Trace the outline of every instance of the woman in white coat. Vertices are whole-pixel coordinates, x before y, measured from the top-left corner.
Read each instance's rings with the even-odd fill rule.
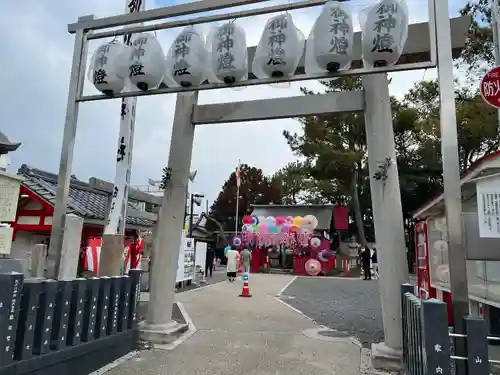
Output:
[[[234,282],[236,278],[237,272],[237,266],[239,258],[239,254],[238,251],[234,250],[233,248],[229,248],[227,252],[226,251],[227,263],[227,275],[230,282]]]

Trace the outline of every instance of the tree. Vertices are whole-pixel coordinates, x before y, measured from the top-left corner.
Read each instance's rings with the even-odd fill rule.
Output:
[[[459,87],[455,89],[456,104],[458,143],[459,149],[460,169],[465,170],[477,159],[498,149],[499,143],[497,110],[491,107],[483,101],[478,90],[465,87]],[[406,95],[404,100],[406,105],[416,110],[419,129],[421,147],[420,152],[424,162],[435,170],[441,170],[441,146],[439,108],[439,91],[438,84],[436,80],[417,83]]]
[[[360,242],[366,246],[366,233],[372,240],[373,232],[371,201],[364,118],[363,113],[336,113],[323,116],[314,116],[302,119],[303,131],[300,135],[283,132],[292,150],[298,155],[305,157],[313,180],[310,185],[322,199],[315,199],[324,202],[350,205]],[[395,136],[395,144],[399,173],[404,217],[407,231],[411,223],[411,212],[430,198],[441,185],[441,173],[436,164],[440,153],[435,152],[436,143],[427,134],[430,128],[425,126],[423,119],[434,118],[436,107],[413,106],[407,101],[402,101],[391,97],[392,117]],[[326,83],[326,92],[354,90],[361,88],[361,78],[350,78]],[[417,93],[424,98],[431,94],[426,86]],[[304,94],[315,94],[303,89]]]
[[[459,65],[463,64],[467,65],[467,71],[470,78],[477,78],[477,74],[482,74],[494,64],[494,52],[493,35],[491,27],[491,0],[474,0],[467,3],[460,11],[461,16],[471,16],[471,24],[466,42],[466,46],[459,61]]]
[[[240,229],[241,225],[241,220],[244,215],[249,215],[252,210],[251,205],[256,204],[277,204],[281,203],[281,193],[280,186],[270,178],[266,177],[261,169],[244,164],[240,168],[241,182],[239,194],[239,207],[238,218],[236,218],[236,199],[237,193],[236,176],[236,172],[232,172],[224,184],[216,200],[210,209],[210,215],[217,220],[223,225],[225,231],[234,231],[237,222]]]
[[[307,166],[304,162],[296,161],[288,164],[276,172],[271,178],[273,182],[279,186],[281,193],[282,203],[291,205],[306,201],[306,197],[311,184],[308,178]]]
[[[309,166],[309,174],[317,181],[321,181],[323,187],[329,187],[328,192],[331,201],[342,204],[352,204],[359,240],[365,247],[367,243],[364,231],[364,221],[359,196],[361,189],[363,174],[366,164],[366,141],[363,114],[355,112],[349,113],[336,113],[320,116],[313,116],[299,119],[303,126],[303,134],[292,134],[286,131],[283,133],[292,150],[298,155],[306,158]],[[323,83],[326,92],[347,91],[359,90],[361,86],[361,77],[349,77]],[[317,94],[304,88],[302,92],[307,95]],[[317,183],[316,187],[322,186]]]

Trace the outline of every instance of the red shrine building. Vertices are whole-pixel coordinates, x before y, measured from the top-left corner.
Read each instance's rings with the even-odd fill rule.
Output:
[[[14,230],[11,252],[14,258],[26,258],[33,245],[41,243],[49,244],[57,187],[57,175],[37,169],[22,165],[17,174],[25,179],[21,184],[16,219],[11,225]],[[67,213],[79,216],[85,219],[82,234],[82,245],[90,238],[102,236],[106,217],[110,207],[113,184],[93,177],[87,182],[79,180],[73,176],[71,180]],[[127,213],[126,228],[126,235],[131,237],[138,231],[150,231],[157,219],[156,213],[161,202],[161,198],[130,188]]]

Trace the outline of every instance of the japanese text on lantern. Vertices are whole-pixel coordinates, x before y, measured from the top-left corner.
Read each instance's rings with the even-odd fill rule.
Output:
[[[284,57],[286,53],[285,49],[283,48],[286,41],[286,36],[283,30],[287,29],[288,23],[287,15],[282,15],[276,17],[271,20],[268,26],[270,34],[268,38],[269,55],[269,59],[267,65],[287,65]]]
[[[376,11],[378,18],[374,23],[374,30],[376,33],[372,43],[373,47],[371,52],[387,52],[392,53],[395,42],[392,32],[397,26],[397,21],[394,15],[398,13],[398,4],[380,4]]]
[[[174,48],[174,56],[177,60],[174,66],[174,76],[190,75],[191,74],[188,70],[190,67],[189,63],[186,61],[186,57],[190,54],[191,50],[189,44],[192,38],[192,33],[183,33],[176,38]]]
[[[134,47],[131,59],[135,60],[130,66],[130,77],[134,77],[146,74],[143,72],[144,66],[141,61],[141,59],[145,54],[146,50],[145,49],[146,44],[147,46],[148,38],[146,37],[138,37],[133,43],[133,47]]]
[[[330,31],[332,35],[331,46],[329,53],[346,54],[349,47],[349,42],[347,36],[350,31],[349,25],[346,21],[348,16],[345,12],[338,8],[333,8],[330,13],[331,18]]]
[[[111,43],[101,46],[96,52],[96,56],[94,69],[93,74],[93,80],[94,84],[105,84],[107,83],[106,79],[107,75],[106,70],[103,68],[107,65],[108,59],[108,53],[110,49]]]
[[[232,24],[227,24],[219,29],[217,36],[217,52],[219,53],[218,60],[218,64],[217,68],[219,72],[228,70],[235,69],[235,66],[233,65],[235,58],[232,52],[234,45],[234,41],[233,37],[235,30],[235,26]]]

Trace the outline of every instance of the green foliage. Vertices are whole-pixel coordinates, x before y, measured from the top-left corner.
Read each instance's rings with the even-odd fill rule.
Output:
[[[472,23],[469,31],[465,49],[462,53],[461,58],[459,62],[467,65],[469,75],[475,76],[484,74],[487,69],[494,65],[494,54],[493,35],[491,27],[491,0],[474,0],[468,2],[460,11],[461,16],[471,16]]]
[[[277,185],[281,192],[282,204],[296,204],[305,200],[308,194],[308,190],[312,187],[308,179],[308,168],[307,164],[299,161],[288,164],[276,172],[271,178],[273,183]]]
[[[216,200],[210,209],[210,215],[221,223],[225,231],[234,231],[236,223],[238,221],[238,228],[241,228],[241,220],[244,215],[249,215],[252,210],[251,205],[258,204],[268,204],[272,203],[277,204],[281,203],[281,192],[279,184],[268,177],[264,176],[263,170],[244,164],[240,166],[241,178],[238,219],[236,216],[236,199],[237,195],[236,172],[232,172],[224,184]],[[216,230],[219,228],[210,228]]]

